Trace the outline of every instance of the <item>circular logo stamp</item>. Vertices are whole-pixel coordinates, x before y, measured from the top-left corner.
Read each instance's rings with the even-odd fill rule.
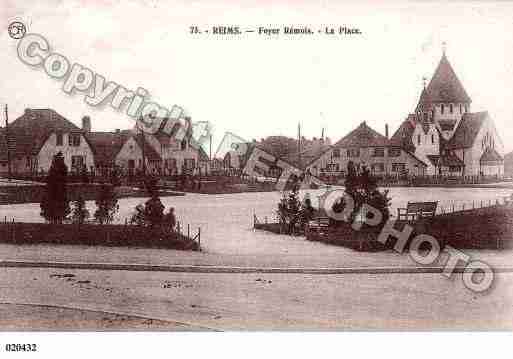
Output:
[[[8,32],[10,37],[14,39],[20,39],[24,37],[26,33],[26,28],[24,24],[20,22],[16,21],[10,24],[8,28]]]

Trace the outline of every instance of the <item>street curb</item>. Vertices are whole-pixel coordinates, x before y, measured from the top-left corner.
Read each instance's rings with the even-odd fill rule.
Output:
[[[381,274],[436,273],[443,273],[444,267],[349,267],[327,268],[275,267],[247,267],[213,266],[189,265],[160,265],[138,264],[93,263],[59,262],[14,261],[0,261],[0,268],[45,268],[99,270],[149,271],[164,272],[191,273],[218,273],[249,274],[253,273],[284,274],[317,274],[321,275],[340,274]],[[505,272],[513,272],[513,267],[504,267],[500,268],[493,268],[494,273]],[[459,266],[454,268],[453,273],[463,273],[466,267]]]

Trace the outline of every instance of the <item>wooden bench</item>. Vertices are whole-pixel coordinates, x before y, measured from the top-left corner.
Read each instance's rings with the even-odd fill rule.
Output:
[[[318,217],[308,222],[308,230],[311,231],[323,232],[324,231],[329,227],[330,219],[327,217]]]
[[[398,211],[397,220],[410,221],[415,221],[420,218],[427,217],[434,217],[436,213],[437,203],[439,202],[408,202],[407,207],[405,208],[398,208],[397,211]]]

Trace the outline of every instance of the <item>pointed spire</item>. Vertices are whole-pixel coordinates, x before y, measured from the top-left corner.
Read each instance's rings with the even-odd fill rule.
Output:
[[[447,44],[444,40],[442,43],[442,56],[445,57],[446,53],[446,48]]]
[[[443,46],[443,54],[432,78],[428,85],[424,87],[417,106],[416,111],[423,108],[428,109],[433,103],[459,103],[470,104],[471,100],[453,69],[446,56],[446,45],[444,41]]]

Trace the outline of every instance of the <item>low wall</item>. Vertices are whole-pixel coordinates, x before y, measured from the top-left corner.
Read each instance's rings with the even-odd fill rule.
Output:
[[[37,244],[42,243],[61,244],[66,245],[70,244],[112,246],[123,246],[153,248],[163,248],[185,250],[199,250],[198,243],[184,235],[174,232],[164,231],[159,228],[152,228],[127,225],[105,225],[85,224],[81,225],[71,224],[11,223],[0,223],[0,243],[25,244]]]

